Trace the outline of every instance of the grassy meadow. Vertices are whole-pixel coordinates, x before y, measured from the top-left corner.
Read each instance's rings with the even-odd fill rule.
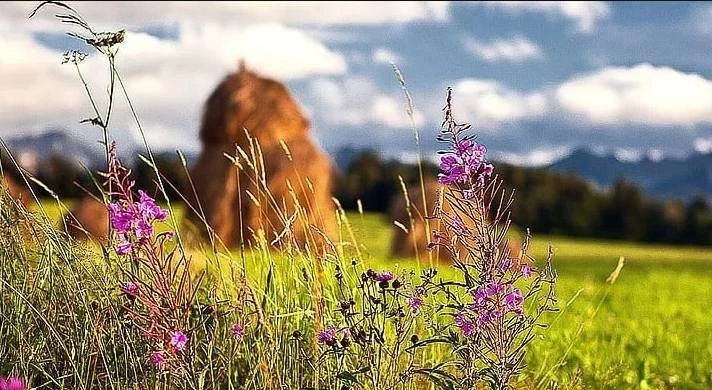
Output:
[[[519,382],[522,387],[555,388],[706,389],[712,387],[712,316],[707,312],[712,299],[712,248],[680,247],[538,235],[533,231],[532,254],[538,259],[545,259],[550,243],[553,248],[555,267],[559,275],[557,290],[561,312],[548,314],[549,329],[541,330],[538,339],[534,341],[527,356],[527,368]],[[299,277],[302,269],[310,267],[306,259],[303,263],[264,252],[253,251],[246,254],[233,253],[220,261],[219,269],[213,268],[212,277],[224,278],[233,268],[235,262],[244,264],[247,276],[276,310],[273,315],[292,319],[298,323],[308,317],[308,294]],[[342,258],[326,265],[326,275],[333,271],[336,262],[348,268],[349,259],[358,258],[361,268],[390,269],[402,272],[427,267],[427,259],[419,263],[412,259],[389,259],[387,255],[392,226],[384,215],[348,213],[347,218],[351,229],[342,228],[346,242],[353,233],[356,242],[342,248]],[[625,257],[626,262],[615,284],[606,284],[606,278],[616,266],[620,256]],[[60,213],[53,203],[46,203],[43,208],[55,221]],[[451,273],[446,265],[439,265],[440,273]],[[174,210],[179,219],[182,211],[180,205]]]

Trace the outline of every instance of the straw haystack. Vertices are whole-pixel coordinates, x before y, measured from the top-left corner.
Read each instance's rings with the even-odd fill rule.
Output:
[[[191,187],[187,192],[192,210],[187,215],[205,239],[208,235],[205,223],[226,246],[235,246],[244,241],[250,243],[258,235],[264,235],[267,241],[279,246],[287,242],[318,245],[322,235],[316,231],[322,231],[328,236],[334,232],[334,206],[331,199],[332,183],[332,165],[329,159],[316,145],[309,135],[309,124],[295,101],[283,84],[260,76],[241,65],[238,72],[228,75],[218,86],[206,102],[200,133],[203,150],[197,163],[190,172],[196,194]],[[228,159],[225,155],[237,156],[237,160]],[[243,150],[244,154],[237,152],[238,147]]]
[[[426,227],[427,222],[431,232],[439,228],[437,219],[427,219],[433,216],[435,208],[439,202],[440,186],[436,181],[428,181],[424,186],[428,213],[423,213],[423,192],[420,185],[408,187],[407,192],[411,207],[407,207],[405,195],[401,192],[392,200],[389,215],[390,220],[394,223],[393,234],[391,240],[390,253],[391,257],[418,257],[422,259],[427,259],[429,255],[426,249],[430,236]],[[521,245],[518,240],[510,238],[507,243],[511,256],[518,256]],[[439,256],[436,260],[445,261],[452,261],[448,253],[443,249],[433,252],[432,256]],[[445,201],[445,212],[450,212]]]
[[[28,207],[32,199],[31,194],[26,187],[20,185],[13,179],[7,175],[2,175],[0,178],[0,183],[4,188],[9,196],[14,199],[20,202],[23,206]]]
[[[103,243],[107,241],[108,233],[108,211],[105,205],[97,200],[90,196],[86,196],[75,204],[70,213],[64,216],[63,223],[67,230],[67,233],[74,238],[83,239],[90,238]]]

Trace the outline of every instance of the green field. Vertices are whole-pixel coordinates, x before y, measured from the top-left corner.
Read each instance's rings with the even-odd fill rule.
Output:
[[[613,388],[650,389],[667,388],[690,389],[712,389],[712,317],[708,312],[712,299],[712,248],[680,247],[538,235],[534,232],[532,255],[539,259],[545,258],[549,243],[553,246],[555,267],[560,275],[557,290],[562,312],[550,314],[547,320],[551,325],[533,344],[527,359],[528,367],[521,382],[526,386],[606,389]],[[348,218],[353,228],[365,266],[376,268],[409,269],[419,266],[411,259],[388,259],[387,251],[391,230],[391,224],[382,215],[350,213]],[[267,268],[256,260],[247,260],[248,277],[261,286],[266,278]],[[625,256],[626,264],[614,285],[604,282],[615,267],[620,256]],[[282,265],[278,260],[272,260],[278,273],[295,273],[295,264]],[[46,210],[54,219],[59,215],[56,206],[47,205]],[[447,273],[447,266],[441,266],[442,272]],[[289,290],[284,284],[280,289]],[[285,311],[295,309],[284,307]]]
[[[533,234],[533,253],[537,259],[545,258],[549,243],[554,247],[554,265],[560,275],[557,292],[562,308],[561,316],[552,315],[552,325],[533,346],[528,358],[529,374],[539,381],[546,373],[546,378],[570,387],[578,374],[585,388],[665,388],[712,389],[712,317],[708,311],[712,303],[712,248],[681,247],[539,235]],[[373,262],[380,264],[392,262],[386,259],[390,227],[385,217],[372,215],[351,215],[351,220]],[[614,286],[604,282],[615,267],[620,256],[625,256],[626,264]],[[408,267],[410,263],[401,261],[401,266]]]

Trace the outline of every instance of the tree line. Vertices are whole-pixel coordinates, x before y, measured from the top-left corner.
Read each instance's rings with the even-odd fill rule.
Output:
[[[703,193],[686,203],[678,200],[660,200],[648,196],[637,186],[620,178],[610,188],[602,189],[575,175],[555,173],[542,169],[526,168],[497,163],[495,172],[507,191],[516,189],[514,202],[511,208],[513,222],[523,228],[529,227],[535,233],[685,244],[712,245],[712,207]],[[403,193],[399,177],[407,184],[418,184],[419,176],[417,165],[381,158],[377,152],[366,150],[358,153],[337,173],[335,195],[347,210],[355,210],[359,199],[365,211],[385,213],[393,199]],[[41,163],[35,177],[62,198],[79,198],[96,187],[87,170],[60,156],[50,156]],[[170,185],[168,189],[169,196],[174,200],[181,200],[180,193],[189,187],[188,178],[178,156],[174,154],[161,154],[154,156],[159,170]],[[138,159],[133,165],[136,187],[156,191],[154,170]],[[423,163],[423,169],[425,178],[434,178],[437,174],[437,166],[431,163]],[[1,166],[7,174],[13,175],[11,165],[5,158]],[[46,195],[41,188],[37,187],[38,194]],[[94,181],[102,178],[95,175]]]

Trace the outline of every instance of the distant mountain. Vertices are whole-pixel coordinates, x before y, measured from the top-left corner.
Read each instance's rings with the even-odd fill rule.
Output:
[[[32,166],[36,166],[50,156],[55,155],[64,157],[75,163],[83,165],[87,167],[94,167],[101,163],[104,159],[104,155],[102,147],[98,143],[89,144],[77,137],[73,137],[63,130],[59,129],[55,129],[38,135],[29,135],[13,137],[6,139],[5,141],[10,149],[26,168],[32,170]]]
[[[688,200],[696,195],[702,194],[712,199],[712,154],[694,154],[684,159],[670,159],[652,160],[647,157],[635,162],[617,160],[613,155],[598,155],[586,150],[578,149],[566,157],[548,166],[551,171],[566,173],[573,173],[589,180],[602,187],[608,187],[614,183],[616,179],[623,178],[640,186],[645,192],[660,198]]]

